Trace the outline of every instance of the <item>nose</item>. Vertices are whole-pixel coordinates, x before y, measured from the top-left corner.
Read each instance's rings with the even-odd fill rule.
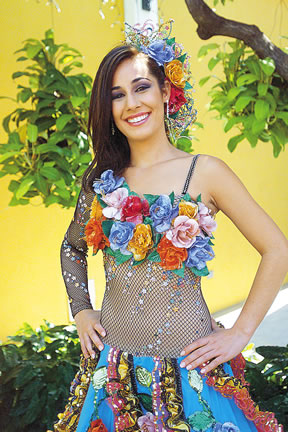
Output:
[[[134,109],[139,107],[141,104],[137,95],[135,92],[128,92],[126,96],[126,109],[129,110],[134,110]]]

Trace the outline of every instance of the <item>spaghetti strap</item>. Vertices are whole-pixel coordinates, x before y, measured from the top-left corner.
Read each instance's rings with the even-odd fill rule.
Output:
[[[191,179],[196,165],[196,163],[200,154],[196,154],[198,155],[195,155],[192,161],[186,178],[182,193],[182,195],[185,195],[188,189],[190,182]]]

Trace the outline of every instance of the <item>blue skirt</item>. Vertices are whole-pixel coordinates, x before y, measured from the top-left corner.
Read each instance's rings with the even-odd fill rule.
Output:
[[[173,358],[153,357],[139,357],[106,345],[95,360],[86,360],[82,357],[80,369],[71,386],[71,394],[65,412],[59,416],[60,420],[54,427],[56,431],[98,432],[127,431],[160,432],[164,431],[251,432],[260,431],[279,432],[284,430],[278,423],[273,413],[260,411],[249,395],[248,386],[244,376],[244,368],[245,362],[241,354],[229,362],[219,366],[207,375],[201,374],[199,368],[189,371],[179,366],[184,357]]]

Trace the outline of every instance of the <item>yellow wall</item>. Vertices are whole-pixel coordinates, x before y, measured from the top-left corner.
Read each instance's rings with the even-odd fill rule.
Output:
[[[33,326],[39,325],[44,318],[55,323],[67,322],[67,306],[65,290],[61,275],[59,259],[59,248],[65,231],[74,211],[60,209],[56,205],[46,208],[39,206],[8,207],[11,195],[7,190],[9,179],[4,177],[1,181],[0,216],[2,247],[1,252],[1,312],[0,338],[4,338],[18,329],[25,320]],[[205,126],[205,130],[196,132],[201,141],[194,144],[195,152],[212,154],[225,160],[240,177],[254,197],[272,217],[288,236],[287,218],[288,214],[287,194],[288,174],[288,155],[286,150],[276,161],[273,157],[271,144],[260,143],[256,149],[251,149],[248,143],[242,142],[234,154],[229,153],[226,146],[229,137],[223,133],[221,122],[212,119],[213,115],[206,110],[208,86],[201,89],[196,85],[195,99],[199,113],[198,118]],[[215,249],[216,259],[209,265],[215,276],[203,281],[204,293],[212,312],[243,300],[249,290],[259,261],[259,256],[225,216],[219,214],[217,218],[218,226]],[[110,13],[106,7],[106,20],[102,20],[98,13],[99,2],[95,0],[59,0],[62,12],[53,14],[56,40],[77,48],[85,55],[84,71],[94,76],[99,60],[122,37],[120,26],[109,27],[117,18],[117,11]],[[51,25],[51,13],[44,0],[39,3],[34,0],[11,0],[0,4],[1,27],[0,78],[0,95],[14,95],[16,86],[10,77],[13,72],[20,69],[21,65],[16,63],[13,52],[20,47],[20,42],[29,37],[40,38]],[[199,64],[196,54],[202,44],[195,32],[196,25],[188,13],[184,0],[178,1],[175,9],[175,0],[159,0],[164,17],[175,19],[174,30],[177,38],[189,51],[196,81],[208,73],[205,60]],[[268,0],[236,0],[225,8],[218,8],[228,17],[257,24],[269,35],[273,26],[271,20],[277,4]],[[89,259],[89,278],[94,278],[98,296],[97,307],[101,304],[104,282],[100,255]],[[0,119],[14,108],[13,102],[0,100]],[[273,34],[275,42],[279,42],[279,24],[277,23]],[[282,34],[288,34],[288,22],[284,16]],[[7,138],[1,130],[1,143]],[[121,6],[120,11],[123,17],[123,11]]]

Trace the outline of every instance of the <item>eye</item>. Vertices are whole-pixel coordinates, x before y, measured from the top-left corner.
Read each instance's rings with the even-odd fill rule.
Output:
[[[123,96],[123,93],[116,93],[112,94],[112,100],[119,99]]]
[[[138,87],[137,87],[136,91],[139,92],[145,91],[146,90],[150,88],[150,86],[148,85],[142,85]]]

